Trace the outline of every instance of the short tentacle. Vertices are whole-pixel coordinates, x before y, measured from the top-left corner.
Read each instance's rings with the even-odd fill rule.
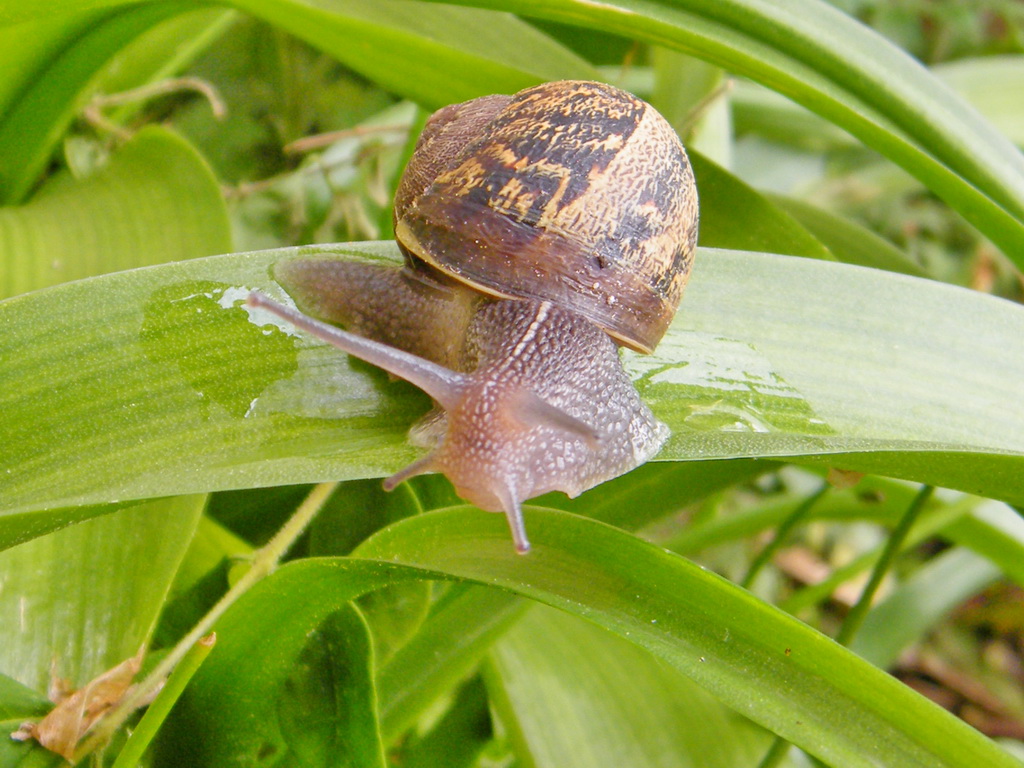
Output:
[[[527,554],[531,549],[531,545],[527,537],[520,499],[512,482],[508,480],[494,489],[495,493],[499,498],[511,531],[514,546],[518,554]]]
[[[401,483],[415,476],[436,470],[434,453],[432,453],[415,461],[384,480],[382,485],[385,491],[391,491]]]

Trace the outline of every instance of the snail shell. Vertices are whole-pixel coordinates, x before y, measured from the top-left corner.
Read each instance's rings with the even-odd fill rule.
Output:
[[[697,237],[697,198],[694,180],[684,149],[668,122],[645,102],[612,86],[588,81],[560,81],[536,86],[509,97],[486,97],[443,109],[430,121],[396,197],[396,237],[407,254],[487,294],[499,297],[544,300],[582,315],[625,345],[644,352],[652,351],[674,317],[691,267]],[[443,151],[461,146],[450,158]]]

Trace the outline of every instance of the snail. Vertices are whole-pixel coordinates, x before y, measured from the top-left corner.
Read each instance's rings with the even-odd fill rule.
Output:
[[[687,156],[672,127],[649,104],[617,88],[587,80],[542,83],[511,96],[489,96],[442,108],[429,118],[395,194],[395,236],[407,262],[403,268],[303,258],[278,264],[273,274],[295,300],[300,312],[253,292],[249,304],[266,308],[304,330],[425,390],[439,406],[410,429],[410,441],[431,451],[384,482],[388,490],[410,477],[433,470],[446,474],[461,497],[485,510],[505,512],[517,552],[530,551],[521,509],[523,500],[556,489],[573,496],[644,463],[663,446],[669,431],[644,404],[622,366],[617,346],[652,352],[673,318],[692,264],[697,234],[697,196]]]

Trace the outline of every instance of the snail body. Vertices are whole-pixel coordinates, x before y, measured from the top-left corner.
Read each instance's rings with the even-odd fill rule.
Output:
[[[492,96],[440,109],[428,122],[395,196],[395,230],[408,264],[400,269],[358,263],[304,259],[280,263],[274,274],[296,300],[300,313],[254,293],[249,299],[323,339],[424,389],[439,407],[411,430],[411,440],[431,452],[385,481],[385,489],[422,472],[441,471],[451,480],[459,495],[483,509],[506,513],[518,552],[530,550],[521,513],[522,500],[556,489],[574,496],[653,457],[669,434],[643,403],[620,363],[618,344],[650,352],[671,322],[692,263],[697,227],[696,193],[687,158],[672,129],[649,105],[620,90],[599,83],[564,81],[537,86],[512,96]],[[345,326],[344,331],[308,316]]]

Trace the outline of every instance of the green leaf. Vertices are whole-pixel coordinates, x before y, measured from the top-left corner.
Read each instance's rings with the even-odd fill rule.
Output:
[[[448,591],[417,634],[381,668],[379,679],[382,728],[387,742],[393,741],[439,696],[474,668],[482,653],[517,619],[525,605],[510,594],[481,588],[462,586]],[[632,530],[638,528],[735,483],[750,479],[772,468],[771,462],[737,461],[693,462],[651,463],[601,486],[601,493],[588,493],[572,501],[560,494],[550,494],[538,499],[536,505],[552,504]]]
[[[62,530],[0,553],[0,580],[5,585],[0,595],[0,625],[8,629],[0,646],[0,671],[39,691],[47,691],[53,662],[59,675],[79,686],[135,654],[149,638],[173,578],[205,504],[204,496],[189,496],[139,505]]]
[[[948,551],[928,562],[877,605],[873,607],[851,646],[853,651],[880,668],[886,669],[896,662],[901,651],[910,644],[921,639],[955,608],[1001,577],[1001,571],[991,562],[966,549],[957,548]]]
[[[383,3],[372,0],[327,3],[325,7],[299,0],[236,0],[235,6],[265,20],[318,47],[387,88],[433,107],[497,91],[513,92],[539,81],[568,77],[593,78],[597,73],[583,60],[541,32],[511,15],[464,8],[436,8],[425,14],[418,3],[404,1]],[[137,40],[175,15],[195,10],[187,3],[139,2],[106,4],[120,7],[105,11],[90,10],[93,3],[63,3],[67,17],[56,22],[17,13],[6,3],[0,3],[0,19],[29,19],[28,24],[0,31],[14,41],[10,71],[24,72],[16,87],[0,90],[0,115],[6,94],[10,109],[0,120],[0,184],[5,202],[19,202],[27,196],[68,125],[97,85],[110,81],[109,68],[123,62],[123,48],[141,62]],[[29,28],[42,31],[44,40],[32,46],[22,46]]]
[[[52,702],[27,686],[6,675],[0,674],[0,720],[13,722],[32,717],[39,717],[45,714],[52,706]]]
[[[202,256],[231,249],[229,225],[220,190],[204,161],[186,141],[157,126],[142,130],[112,158],[108,165],[85,179],[76,180],[67,175],[58,176],[41,189],[32,201],[21,207],[0,208],[0,296],[9,296],[99,273]]]
[[[1006,577],[1024,587],[1024,521],[1019,510],[997,502],[986,501],[978,504],[971,514],[953,522],[943,532],[950,540],[970,549],[998,566]]]
[[[952,502],[943,502],[935,512],[928,511],[911,532],[907,540],[908,549],[936,536],[973,551],[999,568],[1006,577],[1024,585],[1024,519],[1006,504],[964,496]],[[661,543],[670,549],[683,555],[691,555],[724,543],[753,538],[782,524],[806,497],[801,494],[752,506],[737,514],[697,521]],[[842,522],[869,521],[886,526],[894,526],[913,498],[917,489],[905,483],[878,477],[866,477],[852,489],[834,490],[813,506],[809,519]],[[785,608],[794,613],[827,597],[837,586],[858,576],[873,565],[877,551],[868,553],[837,569],[825,580],[803,589],[784,603]]]
[[[239,13],[215,5],[182,12],[151,28],[117,51],[94,85],[99,93],[110,94],[122,92],[179,75],[208,48],[217,43],[224,32],[237,21]],[[129,115],[135,115],[146,103],[141,100],[112,108],[108,112],[112,119],[123,125]]]
[[[651,462],[631,472],[602,484],[600,493],[586,493],[575,499],[568,499],[564,494],[552,493],[537,498],[533,503],[538,506],[565,510],[590,517],[633,531],[736,484],[749,481],[776,468],[776,463],[760,460],[710,460],[697,462]]]
[[[216,641],[215,633],[199,640],[175,668],[138,723],[133,729],[124,747],[118,754],[112,768],[136,768],[165,719],[196,671],[205,660]]]
[[[1024,55],[1017,54],[958,60],[938,65],[932,71],[965,99],[1018,146],[1024,146],[1024,106],[1019,99],[1007,98],[1007,94],[1020,93],[1024,86]]]
[[[91,11],[85,18],[69,18],[65,27],[46,22],[44,28],[49,38],[42,50],[28,49],[38,56],[35,70],[21,84],[20,93],[0,122],[0,201],[10,204],[21,202],[29,193],[52,155],[54,148],[78,111],[82,108],[92,82],[98,79],[112,56],[136,37],[183,7],[173,3],[144,3],[136,6],[100,14]],[[25,35],[25,30],[16,28],[3,33]]]
[[[189,752],[178,756],[199,765],[203,752],[229,756],[254,755],[267,742],[262,719],[304,641],[305,632],[342,603],[370,590],[412,578],[456,577],[507,589],[587,618],[649,651],[733,709],[832,764],[848,766],[1014,766],[1018,763],[973,729],[834,642],[706,570],[609,526],[558,512],[529,512],[527,521],[536,544],[529,557],[514,554],[502,519],[470,510],[452,510],[409,518],[378,533],[360,550],[361,559],[307,560],[286,565],[246,594],[218,623],[220,642],[198,674],[170,725]],[[258,652],[273,637],[274,653],[265,657]]]
[[[438,603],[418,633],[388,661],[381,668],[378,676],[381,728],[386,743],[391,743],[413,724],[443,692],[448,691],[475,669],[493,642],[517,621],[526,605],[511,594],[472,585],[457,585],[452,587]]]
[[[50,766],[58,766],[64,762],[62,758],[54,753],[48,752],[34,742],[17,742],[7,736],[20,728],[24,722],[41,718],[53,707],[52,703],[43,696],[8,676],[0,674],[0,734],[5,735],[0,740],[0,768],[24,768]]]
[[[823,259],[834,259],[828,248],[805,228],[800,222],[770,200],[732,174],[698,153],[690,151],[689,155],[696,179],[700,202],[700,245],[707,247],[759,251]]]
[[[258,620],[248,626],[232,627],[229,617],[239,615],[233,608],[217,626],[218,643],[174,709],[156,747],[156,765],[258,765],[259,761],[288,759],[302,765],[384,766],[373,677],[373,652],[367,625],[348,598],[336,601],[328,597],[320,604],[327,610],[294,614],[305,627],[296,636],[281,627],[271,629]],[[240,642],[256,640],[253,630],[260,632],[259,652],[247,651],[248,660],[236,659],[247,672],[255,672],[259,680],[248,678],[244,671],[235,679],[244,686],[253,682],[258,698],[248,700],[237,711],[242,718],[228,717],[216,738],[196,740],[176,728],[193,715],[197,690],[203,690],[206,670],[213,663],[215,679],[223,673],[214,660],[234,657]]]
[[[310,641],[289,679],[278,708],[278,715],[284,742],[301,765],[349,765],[359,768],[384,768],[385,764],[377,718],[377,701],[373,678],[374,658],[369,629],[359,612],[351,603],[332,614],[311,634]]]
[[[782,210],[809,230],[835,257],[846,263],[887,270],[920,277],[925,276],[925,271],[891,243],[864,227],[805,202],[773,194],[769,199]]]
[[[593,79],[597,73],[588,63],[546,35],[511,14],[444,6],[428,6],[409,0],[355,0],[316,2],[305,0],[234,0],[233,5],[289,32],[319,48],[385,88],[434,109],[444,105],[496,92],[512,93],[544,80],[571,78]]]
[[[411,485],[403,484],[393,493],[385,493],[379,480],[351,481],[333,494],[310,526],[308,554],[312,556],[348,554],[362,541],[378,529],[396,520],[422,512],[422,507]],[[426,616],[431,598],[429,586],[424,584],[410,584],[366,595],[360,602],[359,608],[372,633],[375,656],[378,664],[383,664],[416,633]]]
[[[0,466],[6,479],[5,516],[71,506],[234,488],[387,475],[416,457],[403,432],[429,405],[423,394],[294,331],[250,314],[241,304],[251,287],[284,296],[268,276],[271,264],[294,255],[333,254],[399,263],[394,244],[355,244],[228,255],[153,267],[68,284],[0,302]],[[837,263],[704,249],[678,319],[654,356],[627,355],[626,364],[642,394],[674,432],[660,459],[792,457],[924,481],[1016,502],[1024,500],[1021,483],[1024,425],[1017,382],[1024,379],[1024,309],[1015,304],[947,285]]]
[[[730,94],[730,101],[736,134],[741,137],[751,133],[769,140],[774,143],[818,153],[849,149],[861,146],[857,140],[838,127],[774,91],[745,79],[737,79]]]
[[[535,606],[492,649],[493,673],[487,677],[490,694],[503,725],[511,731],[519,756],[530,755],[530,763],[538,768],[602,768],[670,766],[702,768],[730,768],[741,765],[755,765],[770,743],[762,731],[727,709],[685,677],[635,645],[567,614]]]
[[[793,0],[785,5],[765,5],[756,0],[617,0],[597,4],[584,0],[462,0],[461,5],[472,5],[590,27],[679,49],[762,83],[818,113],[900,164],[953,206],[1020,265],[1024,252],[1024,160],[1010,143],[940,81],[910,57],[876,33],[821,0]],[[433,2],[428,9],[409,3],[325,5],[295,0],[236,0],[236,6],[277,24],[369,74],[386,50],[388,67],[380,74],[381,82],[431,105],[489,91],[511,91],[526,81],[571,75],[564,55],[529,37],[509,17],[465,23],[454,42],[450,32],[431,32],[421,41],[407,34],[411,24],[443,29],[448,8]],[[7,0],[0,4],[0,22],[41,18],[44,13],[70,13],[95,6],[94,0],[67,0],[44,12]],[[377,41],[381,53],[353,50],[352,39]],[[152,8],[147,4],[133,8],[143,14]],[[489,59],[490,48],[501,52]]]
[[[392,762],[408,768],[432,768],[441,765],[451,768],[476,768],[483,764],[489,764],[490,751],[495,748],[490,701],[482,680],[478,676],[472,678],[456,692],[448,709],[440,719],[429,724],[430,730],[424,733],[412,732],[392,754]]]

